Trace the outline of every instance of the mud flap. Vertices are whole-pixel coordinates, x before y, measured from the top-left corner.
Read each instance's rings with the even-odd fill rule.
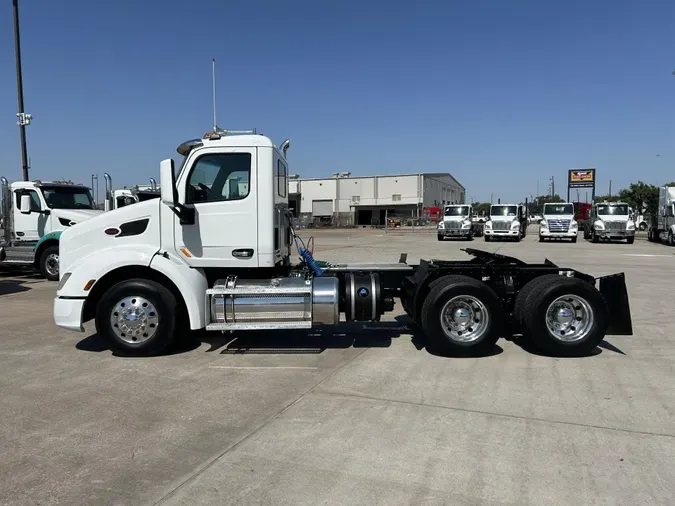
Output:
[[[633,335],[632,322],[624,272],[598,278],[599,284],[599,290],[608,305],[609,317],[610,323],[606,333],[608,335]]]

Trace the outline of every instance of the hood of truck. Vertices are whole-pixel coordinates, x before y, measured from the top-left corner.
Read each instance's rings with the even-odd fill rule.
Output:
[[[444,222],[460,222],[469,221],[469,217],[467,216],[444,216],[443,219]]]
[[[100,210],[70,209],[52,209],[51,214],[54,220],[58,221],[62,219],[66,220],[70,223],[76,224],[104,213]],[[69,225],[61,225],[65,227]]]
[[[60,237],[59,253],[60,273],[68,272],[71,267],[91,255],[96,255],[99,251],[120,248],[134,248],[134,246],[152,244],[159,250],[160,246],[160,199],[154,199],[96,215],[64,230]]]
[[[597,215],[598,219],[603,221],[612,222],[626,222],[630,221],[628,215]]]
[[[499,216],[495,217],[490,217],[489,220],[493,222],[506,222],[510,223],[516,221],[517,221],[517,217],[512,217]]]

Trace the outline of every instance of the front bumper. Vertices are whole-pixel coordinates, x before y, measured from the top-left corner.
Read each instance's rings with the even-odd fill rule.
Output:
[[[618,231],[614,230],[601,230],[595,229],[595,233],[597,237],[609,239],[623,239],[633,237],[635,236],[635,230]]]
[[[539,233],[540,237],[547,238],[573,238],[578,236],[578,230],[569,230],[566,232],[553,232],[548,229],[541,229],[540,227]]]
[[[468,236],[471,232],[471,228],[466,229],[437,229],[438,236],[449,237],[453,237]]]
[[[516,237],[520,235],[520,229],[514,230],[500,230],[488,229],[484,229],[484,234],[487,236],[493,236],[512,237]]]
[[[85,302],[85,298],[79,299],[56,297],[54,300],[54,307],[53,312],[56,325],[63,328],[74,331],[84,332],[83,321],[83,311]]]

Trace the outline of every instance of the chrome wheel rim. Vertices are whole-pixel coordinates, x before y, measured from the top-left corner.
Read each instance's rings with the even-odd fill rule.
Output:
[[[45,261],[45,269],[48,274],[52,276],[59,276],[59,255],[53,253],[48,255]]]
[[[440,313],[441,326],[445,335],[451,340],[464,343],[473,342],[481,338],[487,330],[489,323],[489,315],[486,306],[478,299],[469,295],[460,295],[452,298],[446,302]]]
[[[561,341],[568,342],[578,341],[586,337],[591,331],[594,321],[594,313],[589,303],[583,298],[577,295],[564,295],[554,300],[549,306],[546,312],[546,325],[549,332],[552,336]]]
[[[138,296],[128,296],[118,302],[113,308],[110,317],[111,326],[116,336],[125,342],[131,344],[138,344],[146,341],[150,339],[156,334],[158,327],[158,312],[152,303],[144,297]]]

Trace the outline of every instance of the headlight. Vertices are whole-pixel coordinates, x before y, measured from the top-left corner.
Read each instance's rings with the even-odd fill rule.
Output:
[[[438,227],[438,229],[444,229],[444,222],[439,222]]]
[[[519,229],[520,227],[520,223],[518,222],[513,222],[511,226],[512,229]]]
[[[572,221],[570,224],[570,230],[579,228],[578,227],[578,223],[576,221]]]
[[[635,226],[634,222],[628,222],[627,226],[627,230],[635,230]]]
[[[540,223],[541,226],[546,227],[547,227],[547,221],[545,220],[541,220]]]
[[[467,229],[471,227],[472,226],[471,222],[464,222],[462,226],[463,229]]]
[[[486,223],[485,221],[484,228],[487,229],[491,229],[491,221],[487,221]]]
[[[593,224],[595,230],[603,230],[604,228],[604,224],[601,222],[595,222],[594,225]]]

